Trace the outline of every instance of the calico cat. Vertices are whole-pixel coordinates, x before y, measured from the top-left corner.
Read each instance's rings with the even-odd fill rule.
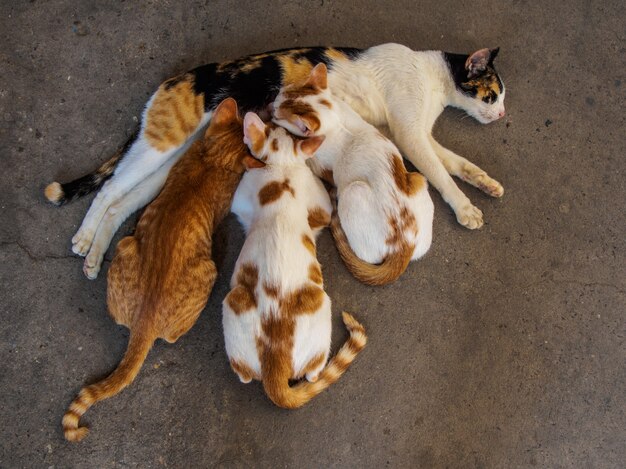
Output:
[[[432,242],[433,203],[428,192],[427,182],[421,174],[406,172],[399,150],[373,126],[364,121],[350,106],[334,97],[327,85],[327,67],[318,63],[304,82],[282,88],[273,104],[273,122],[300,136],[324,136],[325,140],[310,161],[310,166],[317,175],[331,180],[337,187],[338,201],[331,226],[339,251],[346,265],[359,280],[372,285],[382,285],[395,280],[404,272],[410,260],[419,258],[427,252]]]
[[[229,98],[218,106],[204,139],[196,142],[174,167],[160,195],[146,210],[138,223],[135,234],[121,240],[108,273],[107,303],[112,319],[131,329],[127,352],[115,371],[102,381],[83,388],[70,406],[63,419],[64,436],[69,441],[79,441],[87,435],[89,429],[79,426],[80,417],[96,402],[114,396],[134,380],[156,338],[161,338],[171,343],[175,341],[192,327],[205,306],[217,275],[216,267],[211,258],[211,235],[222,219],[228,214],[234,192],[244,171],[244,163],[250,166],[262,164],[252,158],[242,140],[242,123],[237,114],[237,105],[233,99]]]
[[[223,303],[223,322],[226,348],[232,368],[244,384],[256,379],[262,381],[266,394],[276,405],[286,408],[299,408],[333,383],[340,377],[366,343],[365,329],[351,315],[343,312],[343,320],[350,333],[349,339],[327,365],[331,336],[331,302],[324,290],[320,264],[316,258],[315,236],[328,223],[331,208],[328,195],[322,184],[304,163],[323,141],[323,136],[302,140],[271,124],[265,125],[255,113],[247,113],[244,121],[245,138],[253,155],[265,163],[265,167],[246,172],[234,197],[232,209],[244,226],[247,236],[235,267],[230,290]],[[304,377],[309,381],[290,386],[288,381]]]
[[[101,187],[78,231],[72,240],[72,251],[82,256],[88,255],[106,211],[141,181],[157,171],[172,158],[177,158],[184,147],[200,128],[208,122],[217,103],[227,96],[236,98],[243,111],[262,110],[273,101],[281,86],[302,81],[316,64],[325,63],[329,69],[328,80],[335,95],[346,102],[370,124],[389,129],[392,138],[406,156],[442,195],[454,211],[459,223],[473,230],[483,225],[482,212],[474,206],[452,180],[451,175],[458,177],[495,197],[503,196],[503,187],[478,167],[439,144],[431,134],[434,122],[447,105],[461,108],[482,123],[489,123],[504,116],[505,87],[493,64],[499,49],[481,49],[469,55],[432,51],[414,51],[402,45],[390,43],[365,49],[320,47],[289,49],[254,55],[230,62],[202,66],[164,82],[148,101],[137,138],[128,144],[122,156],[117,154],[93,173],[66,184],[52,183],[45,189],[46,197],[54,203],[60,204]]]

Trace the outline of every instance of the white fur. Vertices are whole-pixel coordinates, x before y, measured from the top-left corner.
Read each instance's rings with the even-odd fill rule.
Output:
[[[246,172],[234,196],[232,210],[238,217],[245,229],[247,236],[236,264],[230,286],[235,287],[238,274],[243,264],[252,263],[258,267],[259,273],[256,289],[257,308],[237,316],[229,306],[226,298],[223,304],[223,321],[226,350],[229,358],[245,363],[261,377],[261,364],[257,353],[256,339],[267,340],[262,331],[261,323],[263,318],[279,312],[277,301],[265,293],[263,284],[279,286],[281,295],[294,291],[311,282],[308,277],[310,264],[318,261],[302,244],[302,236],[307,234],[313,241],[319,230],[311,230],[308,221],[308,208],[320,207],[330,215],[332,209],[328,195],[322,184],[306,165],[303,157],[288,156],[292,151],[291,139],[283,129],[274,129],[267,141],[279,134],[279,155],[272,154],[266,159],[267,167],[260,169],[253,169]],[[323,353],[327,359],[330,346],[331,332],[331,301],[325,293],[323,305],[316,313],[296,316],[296,329],[292,354],[292,365],[297,374],[316,354]],[[288,179],[295,192],[295,197],[285,192],[277,201],[261,206],[258,193],[268,183]],[[325,359],[318,369],[307,375],[307,379],[314,380],[325,364]]]
[[[320,128],[315,131],[315,135],[324,135],[325,139],[311,161],[312,168],[319,176],[323,169],[332,169],[338,197],[338,215],[344,232],[354,253],[364,261],[375,264],[380,263],[398,247],[389,245],[387,241],[392,235],[389,219],[399,220],[401,211],[405,206],[413,214],[417,223],[417,233],[405,231],[406,240],[415,247],[412,259],[417,259],[427,252],[431,244],[434,206],[429,195],[426,181],[415,195],[408,196],[396,186],[393,176],[391,161],[395,154],[399,159],[399,150],[373,126],[365,121],[348,105],[339,99],[333,98],[330,87],[315,95],[304,96],[298,99],[311,105],[320,119]],[[284,95],[281,90],[274,103],[275,122],[296,134],[301,133],[301,125],[294,125],[294,119],[285,119],[281,105],[284,101]],[[331,104],[330,108],[324,105],[324,101]]]
[[[378,127],[387,127],[391,137],[409,159],[441,194],[454,210],[459,222],[469,228],[477,228],[483,225],[482,212],[472,204],[456,185],[450,175],[456,176],[494,196],[502,196],[502,186],[475,165],[435,142],[431,132],[433,124],[446,105],[459,107],[483,123],[491,122],[504,112],[504,92],[495,105],[490,106],[468,97],[456,90],[441,51],[417,52],[398,44],[389,43],[367,49],[357,60],[335,61],[329,74],[329,83],[335,95],[345,101],[365,120]],[[109,206],[119,201],[135,186],[171,159],[178,159],[193,137],[183,146],[164,152],[152,148],[142,134],[123,157],[113,176],[103,187],[94,200],[80,228],[72,240],[72,250],[82,256],[87,255]],[[199,129],[209,121],[211,113],[204,113]],[[146,104],[142,122],[146,121],[146,114],[155,95]],[[221,90],[215,90],[216,96],[223,94]],[[101,244],[97,250],[107,249]],[[100,256],[92,255],[92,261]]]
[[[484,124],[497,119],[504,113],[504,92],[500,96],[496,104],[490,105],[469,97],[457,90],[443,56],[440,51],[428,51],[416,52],[402,45],[390,43],[369,48],[355,61],[338,61],[333,64],[328,76],[329,86],[335,95],[345,101],[367,121],[376,126],[387,126],[395,143],[400,147],[404,154],[442,195],[455,212],[458,222],[469,228],[479,228],[483,223],[482,212],[472,204],[456,185],[449,174],[456,176],[494,196],[501,196],[503,192],[502,186],[482,170],[465,159],[436,143],[432,135],[432,129],[436,120],[446,106],[459,107]]]

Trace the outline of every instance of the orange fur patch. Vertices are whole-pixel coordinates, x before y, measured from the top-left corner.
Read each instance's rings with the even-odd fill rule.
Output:
[[[318,262],[315,262],[310,264],[309,269],[309,279],[313,282],[321,285],[323,282],[323,280],[321,268]]]
[[[275,181],[271,182],[267,184],[260,190],[258,195],[260,204],[265,205],[274,202],[280,198],[284,192],[289,192],[295,198],[295,192],[293,188],[289,185],[289,179],[285,179],[283,182]]]
[[[324,296],[324,292],[319,286],[311,285],[306,285],[286,295],[280,301],[280,305],[281,315],[285,317],[290,317],[303,314],[311,314],[316,312],[322,307]]]
[[[302,237],[302,242],[306,249],[314,256],[316,256],[316,249],[315,245],[313,241],[307,234],[303,234]]]
[[[263,288],[267,296],[271,298],[278,298],[280,293],[280,287],[276,285],[271,285],[264,281]]]
[[[282,85],[288,85],[302,82],[307,79],[313,67],[313,65],[305,58],[300,58],[296,59],[289,55],[277,57],[282,69]]]
[[[309,210],[308,213],[308,222],[311,229],[314,229],[327,226],[330,224],[330,215],[325,210],[320,207],[316,207]]]
[[[400,156],[400,155],[393,154],[390,156],[392,171],[395,183],[399,190],[409,196],[414,195],[425,183],[424,177],[416,173],[408,173]]]
[[[325,54],[329,59],[334,60],[340,60],[338,61],[345,60],[349,60],[349,58],[343,53],[333,48],[328,48],[325,53]]]
[[[238,315],[257,307],[257,300],[255,291],[258,280],[258,269],[254,264],[246,263],[241,266],[237,276],[237,284],[226,296],[225,300],[234,313]]]
[[[164,151],[182,145],[196,129],[204,114],[204,95],[195,95],[193,77],[190,75],[184,75],[165,81],[159,88],[146,114],[144,134],[150,145],[160,151]]]

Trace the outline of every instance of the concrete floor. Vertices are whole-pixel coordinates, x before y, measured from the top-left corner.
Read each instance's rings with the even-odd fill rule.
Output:
[[[600,2],[402,1],[391,5],[376,1],[259,2],[245,1],[0,1],[0,134],[2,162],[0,200],[0,348],[0,467],[402,467],[499,468],[536,467],[618,468],[626,461],[626,350],[624,342],[626,302],[625,117],[626,59],[624,2]],[[106,275],[91,283],[81,274],[81,261],[70,254],[70,241],[91,200],[86,199],[58,210],[44,202],[41,190],[53,179],[69,180],[94,168],[134,131],[145,100],[163,79],[197,65],[275,48],[321,44],[363,47],[393,41],[418,49],[470,50],[501,46],[497,64],[507,86],[507,118],[487,127],[446,110],[434,133],[447,146],[475,162],[505,186],[505,197],[495,201],[464,184],[462,188],[485,213],[486,225],[474,233],[461,227],[435,191],[434,242],[430,253],[390,286],[376,289],[359,284],[342,266],[328,232],[322,235],[318,251],[335,311],[352,310],[367,326],[370,344],[341,380],[303,409],[290,412],[273,407],[258,384],[243,386],[229,368],[223,346],[220,307],[243,237],[232,216],[220,230],[215,255],[221,272],[207,308],[191,332],[174,345],[158,342],[134,384],[115,398],[96,405],[84,417],[93,432],[80,445],[64,442],[60,426],[62,414],[81,386],[107,374],[117,364],[126,346],[127,332],[109,320],[105,305]],[[344,340],[345,332],[335,315],[334,345]],[[130,233],[135,219],[122,226],[120,234]]]

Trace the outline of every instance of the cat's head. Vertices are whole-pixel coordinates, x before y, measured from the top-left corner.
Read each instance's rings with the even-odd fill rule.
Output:
[[[211,153],[211,158],[214,163],[219,163],[221,166],[237,172],[242,172],[249,166],[253,166],[256,164],[262,165],[262,163],[254,159],[250,154],[247,148],[242,142],[241,138],[243,127],[243,122],[239,114],[237,104],[234,99],[229,97],[225,99],[215,108],[209,125],[205,133],[205,139],[214,147],[215,151]]]
[[[302,138],[290,133],[284,128],[271,123],[264,123],[258,115],[249,111],[244,118],[244,141],[259,164],[248,168],[261,167],[266,165],[283,166],[306,165],[305,160],[311,157],[322,143],[325,137],[318,137]]]
[[[500,48],[490,49],[485,48],[479,50],[468,56],[464,55],[444,53],[456,86],[456,94],[453,105],[462,109],[481,123],[486,124],[499,119],[505,115],[504,99],[505,95],[504,84],[496,71],[493,63]]]
[[[303,82],[284,86],[278,94],[273,104],[273,122],[287,129],[292,133],[303,137],[326,134],[328,130],[339,124],[337,113],[333,111],[333,99],[327,84],[327,69],[325,63],[320,63],[312,69],[308,78]]]

